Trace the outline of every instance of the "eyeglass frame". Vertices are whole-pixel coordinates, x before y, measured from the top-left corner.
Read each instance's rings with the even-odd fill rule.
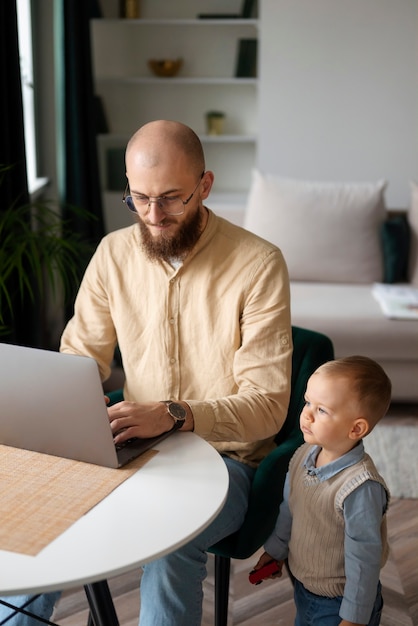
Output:
[[[180,196],[171,196],[182,202],[183,206],[183,210],[180,212],[172,213],[168,213],[159,205],[168,197],[163,195],[161,196],[147,196],[142,194],[144,199],[148,200],[147,204],[142,205],[147,207],[146,214],[150,211],[151,204],[156,202],[160,210],[167,215],[171,215],[176,216],[183,215],[185,211],[185,206],[190,202],[197,190],[206,172],[204,169],[195,188],[188,198],[184,202]],[[128,190],[130,191],[129,181],[128,181],[125,188],[123,195],[122,200],[126,205],[131,212],[136,213],[140,213],[135,206],[134,200],[132,196],[127,194]]]

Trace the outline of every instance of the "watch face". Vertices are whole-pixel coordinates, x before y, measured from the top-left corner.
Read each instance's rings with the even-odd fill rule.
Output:
[[[186,417],[186,411],[180,404],[173,402],[171,402],[168,406],[169,413],[175,418],[177,419],[184,420]]]

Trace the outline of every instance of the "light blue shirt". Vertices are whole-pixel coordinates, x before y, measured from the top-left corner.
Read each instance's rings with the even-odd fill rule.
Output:
[[[340,612],[340,618],[357,623],[364,623],[364,616],[371,614],[375,600],[379,578],[382,551],[381,532],[382,517],[387,508],[388,502],[386,491],[380,483],[372,480],[367,480],[346,498],[343,506],[345,526],[345,568],[346,582]],[[289,490],[289,475],[287,475],[284,488],[284,498],[281,505],[275,529],[264,545],[265,551],[277,560],[287,559],[292,523],[292,517],[288,506]],[[363,442],[361,440],[358,445],[338,459],[324,466],[316,468],[314,463],[321,449],[318,445],[311,448],[304,462],[304,466],[309,474],[317,476],[319,481],[328,480],[336,474],[362,460],[365,454]]]

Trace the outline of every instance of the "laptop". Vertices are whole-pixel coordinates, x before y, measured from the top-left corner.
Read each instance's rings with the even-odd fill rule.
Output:
[[[65,354],[52,351],[0,343],[0,443],[18,448],[30,450],[113,468],[121,467],[172,434],[174,429],[156,437],[144,439],[134,439],[120,449],[115,446],[111,430],[98,368],[96,361],[90,357]]]

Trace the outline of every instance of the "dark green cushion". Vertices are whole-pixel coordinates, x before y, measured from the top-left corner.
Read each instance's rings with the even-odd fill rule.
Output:
[[[105,395],[109,398],[109,402],[108,406],[111,406],[124,400],[123,393],[123,389],[118,389],[113,391],[108,392],[107,391]]]
[[[409,225],[406,216],[401,215],[388,218],[382,225],[381,234],[383,252],[384,270],[384,277],[383,281],[386,283],[407,282],[407,278],[409,251],[410,234]]]

